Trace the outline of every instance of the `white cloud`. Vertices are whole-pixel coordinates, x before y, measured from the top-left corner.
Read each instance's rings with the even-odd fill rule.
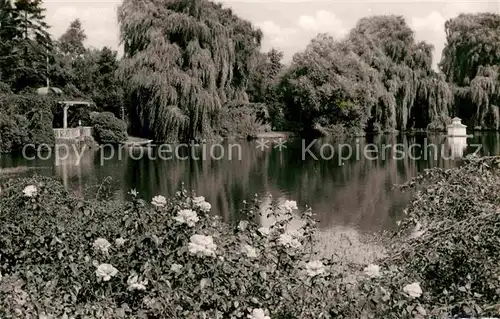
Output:
[[[490,12],[494,12],[498,13],[499,6],[499,2],[495,3],[495,1],[479,1],[473,2],[475,1],[466,2],[458,1],[454,3],[447,3],[445,7],[442,11],[446,19],[452,18],[459,15],[461,13],[465,13]]]
[[[484,11],[499,12],[499,3],[492,1],[480,1],[476,0],[464,1],[434,1],[426,0],[422,3],[399,1],[389,1],[371,0],[361,1],[295,0],[215,0],[224,3],[224,7],[229,7],[239,16],[248,20],[260,27],[264,33],[263,43],[262,47],[265,51],[273,47],[284,51],[286,61],[296,52],[303,50],[310,40],[320,33],[326,32],[337,38],[345,35],[358,19],[366,15],[391,13],[404,15],[410,25],[416,32],[416,36],[419,40],[423,40],[436,46],[435,61],[439,60],[444,43],[444,22],[448,19],[456,16],[461,12],[479,12]],[[88,38],[85,45],[97,47],[109,46],[117,50],[119,40],[118,26],[116,12],[116,7],[123,1],[119,0],[87,0],[83,1],[71,0],[45,0],[44,5],[47,9],[46,14],[48,23],[54,27],[50,31],[56,39],[66,30],[73,19],[80,18]]]
[[[255,24],[263,31],[264,36],[271,45],[279,48],[288,46],[292,42],[295,35],[297,34],[297,30],[293,28],[283,28],[278,25],[272,21],[269,20],[264,22],[259,23]]]
[[[268,20],[267,21],[256,23],[256,26],[261,29],[264,35],[262,46],[262,51],[269,51],[272,47],[284,52],[284,61],[288,61],[292,58],[293,53],[297,51],[297,41],[300,37],[298,34],[298,30],[294,28],[282,27],[272,21]]]
[[[340,37],[346,34],[348,30],[344,25],[341,19],[337,18],[335,14],[329,11],[321,10],[316,12],[314,16],[304,15],[300,16],[298,20],[298,25],[303,29],[310,32],[321,33],[325,32],[329,33],[334,36]]]
[[[87,37],[86,45],[99,48],[104,46],[108,46],[114,49],[118,49],[118,31],[116,13],[116,3],[107,3],[88,5],[73,5],[65,3],[57,3],[53,2],[46,5],[48,10],[46,16],[48,24],[52,26],[50,30],[55,38],[60,37],[67,29],[72,21],[78,18],[82,23],[82,27]]]
[[[435,11],[433,11],[423,18],[417,17],[412,18],[411,22],[411,26],[416,32],[421,31],[426,29],[437,32],[444,32],[444,24],[446,20],[441,14]]]
[[[343,37],[348,31],[343,22],[338,18],[332,12],[324,10],[318,10],[313,16],[307,15],[303,15],[299,16],[295,23],[297,27],[283,27],[270,20],[255,24],[263,31],[264,37],[262,49],[266,51],[272,47],[284,51],[284,60],[287,61],[292,58],[293,54],[304,49],[311,40],[319,33],[328,33],[335,37]]]
[[[433,67],[437,69],[437,65],[441,59],[443,49],[444,49],[446,38],[444,26],[446,21],[457,16],[461,13],[473,13],[489,11],[493,8],[493,3],[455,2],[457,3],[446,3],[445,6],[439,11],[432,11],[424,16],[414,16],[409,19],[411,28],[415,30],[416,39],[421,40],[434,45]]]

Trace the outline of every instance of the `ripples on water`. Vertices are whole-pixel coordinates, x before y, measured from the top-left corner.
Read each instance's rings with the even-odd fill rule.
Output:
[[[391,228],[412,196],[392,189],[392,185],[403,183],[429,167],[451,168],[461,164],[460,157],[476,150],[469,144],[483,144],[480,154],[487,155],[499,154],[499,133],[477,134],[471,139],[448,139],[444,136],[371,136],[355,140],[337,141],[325,139],[319,140],[311,150],[317,156],[318,161],[308,155],[302,160],[302,141],[297,139],[287,141],[286,148],[281,151],[272,147],[262,150],[256,148],[257,142],[242,141],[225,143],[226,156],[220,160],[201,159],[175,160],[152,160],[146,156],[139,158],[138,149],[129,155],[125,149],[119,159],[117,154],[111,159],[111,149],[92,151],[86,151],[79,165],[75,165],[77,158],[73,153],[67,160],[56,162],[54,158],[28,160],[19,155],[3,155],[0,159],[2,176],[6,178],[18,175],[26,176],[34,173],[57,177],[70,189],[79,193],[92,192],[92,187],[102,182],[106,177],[110,176],[117,199],[126,199],[128,190],[135,188],[146,200],[157,194],[171,196],[183,185],[206,198],[212,205],[212,211],[221,215],[228,221],[235,221],[243,200],[250,200],[256,193],[262,200],[271,196],[276,201],[291,199],[296,200],[301,207],[310,206],[321,221],[321,227],[326,230],[345,227],[365,232]],[[414,147],[416,159],[407,158],[395,159],[389,153],[382,159],[369,159],[362,154],[340,162],[337,151],[330,159],[319,159],[321,145],[328,144],[338,148],[339,142],[346,143],[355,150],[357,146],[362,150],[370,142],[381,151],[384,146],[399,143],[408,147],[416,142],[420,147]],[[241,160],[234,155],[230,161],[227,151],[231,143],[241,145]],[[420,152],[424,145],[434,144],[444,149],[445,158],[429,149],[425,152]],[[187,155],[188,151],[184,147],[180,155]],[[324,146],[325,155],[329,157],[328,148]],[[446,159],[453,154],[456,159]],[[201,157],[200,149],[196,156]]]

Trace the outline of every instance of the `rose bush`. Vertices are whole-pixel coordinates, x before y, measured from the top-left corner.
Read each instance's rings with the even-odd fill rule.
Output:
[[[3,186],[0,196],[0,223],[5,226],[0,231],[0,267],[3,278],[0,282],[0,317],[31,316],[75,317],[79,315],[112,318],[135,317],[192,318],[315,318],[328,316],[328,304],[341,299],[337,294],[337,284],[342,278],[331,261],[317,258],[314,248],[314,236],[315,222],[310,211],[304,212],[304,225],[299,231],[289,232],[287,223],[297,205],[276,208],[268,213],[287,211],[289,218],[283,218],[265,231],[258,231],[258,201],[247,205],[242,214],[246,227],[227,225],[216,216],[208,214],[209,204],[204,199],[182,191],[174,198],[156,197],[147,201],[140,199],[137,192],[131,192],[132,201],[118,203],[77,198],[66,192],[60,183],[49,178],[35,178],[12,180]]]
[[[135,190],[131,192],[132,201],[122,202],[84,199],[71,195],[55,180],[39,177],[13,180],[2,186],[0,199],[0,318],[22,317],[75,318],[79,316],[94,318],[262,318],[270,319],[335,318],[449,318],[453,316],[494,316],[500,314],[500,220],[498,191],[500,187],[499,158],[471,159],[462,167],[450,170],[432,169],[403,185],[402,189],[414,189],[415,195],[388,246],[388,256],[364,265],[352,265],[321,257],[316,248],[316,223],[310,210],[301,213],[302,227],[290,229],[290,220],[299,213],[297,203],[290,200],[280,207],[271,207],[266,213],[277,221],[269,227],[261,227],[259,201],[247,202],[237,225],[228,225],[209,212],[211,207],[202,196],[196,197],[183,189],[169,200],[160,195],[144,201]]]

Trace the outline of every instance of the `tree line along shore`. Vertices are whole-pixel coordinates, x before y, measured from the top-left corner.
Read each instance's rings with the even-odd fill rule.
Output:
[[[402,16],[384,15],[361,18],[345,37],[338,39],[319,33],[304,50],[295,54],[291,62],[283,63],[283,53],[275,49],[263,53],[259,48],[264,34],[249,22],[240,18],[222,4],[199,0],[179,0],[162,2],[125,0],[119,7],[117,16],[124,53],[120,59],[111,48],[89,48],[84,45],[86,35],[80,20],[68,21],[69,28],[59,39],[50,36],[41,1],[0,1],[0,97],[2,125],[0,151],[9,152],[27,143],[53,142],[50,129],[61,122],[61,106],[56,103],[62,99],[93,101],[92,107],[71,108],[70,125],[80,122],[102,129],[97,139],[103,142],[123,142],[127,134],[160,142],[170,142],[223,137],[255,137],[267,132],[288,131],[308,135],[355,135],[415,131],[443,131],[454,116],[461,117],[469,128],[479,130],[498,130],[500,122],[499,103],[500,15],[492,13],[462,14],[445,22],[446,42],[437,70],[432,67],[433,45],[415,39],[415,34]],[[103,120],[92,121],[90,112],[106,113]],[[47,95],[39,96],[36,91],[47,86]]]

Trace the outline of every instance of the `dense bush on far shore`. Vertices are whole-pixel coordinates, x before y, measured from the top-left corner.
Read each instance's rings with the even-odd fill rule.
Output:
[[[96,113],[92,114],[91,119],[92,124],[93,128],[93,134],[96,141],[101,144],[119,144],[127,140],[127,126],[125,122],[117,118],[110,112],[103,112],[101,113]]]
[[[240,103],[236,101],[227,104],[225,108],[221,112],[219,119],[219,132],[222,137],[247,138],[255,138],[260,132],[270,131],[270,126],[265,124],[269,117],[266,105],[262,103]]]
[[[296,202],[290,200],[265,212],[276,217],[277,221],[268,228],[259,226],[258,219],[260,208],[257,200],[246,203],[239,225],[229,225],[219,219],[205,200],[181,190],[170,200],[159,195],[146,202],[135,191],[131,191],[132,201],[124,202],[76,198],[66,192],[60,183],[51,179],[38,177],[8,181],[0,195],[0,270],[3,276],[0,282],[0,318],[39,316],[76,318],[80,315],[92,318],[242,318],[250,319],[357,318],[447,318],[454,315],[485,316],[499,314],[500,271],[498,195],[500,158],[472,159],[464,167],[448,170],[433,169],[404,186],[418,189],[389,247],[389,254],[367,265],[353,265],[317,254],[316,225],[310,210],[299,213]],[[301,225],[291,228],[290,219],[301,216]]]

